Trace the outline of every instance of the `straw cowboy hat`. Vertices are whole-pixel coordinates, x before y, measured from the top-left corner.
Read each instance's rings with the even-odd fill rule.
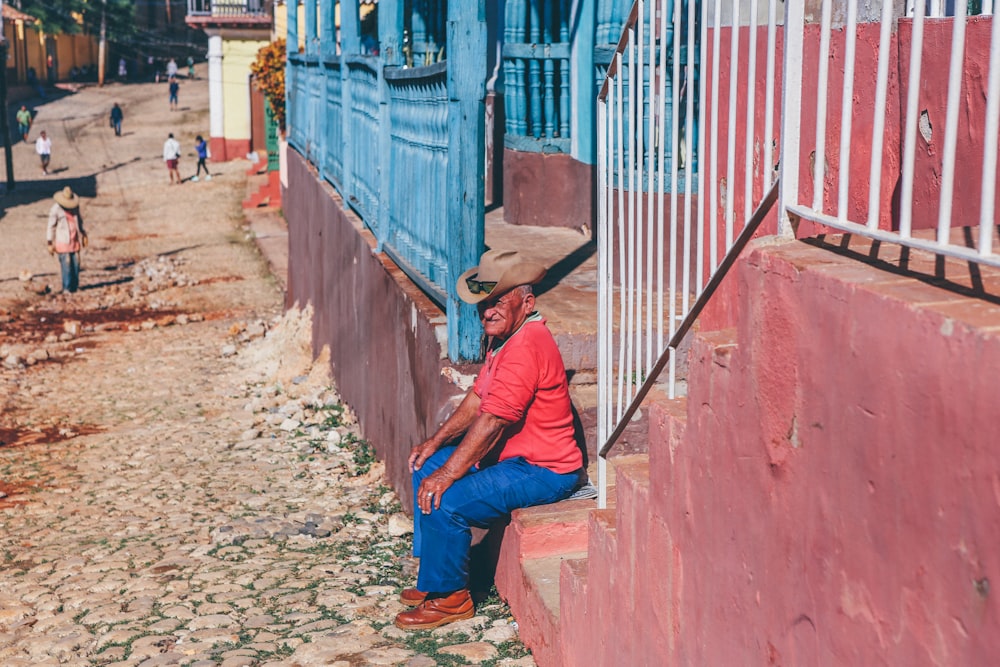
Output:
[[[523,261],[516,251],[488,250],[481,256],[479,265],[468,270],[459,277],[456,287],[458,295],[465,303],[475,304],[489,298],[501,295],[520,285],[536,284],[542,280],[546,273],[546,268],[539,263],[528,261]]]
[[[72,190],[69,185],[62,190],[55,193],[53,198],[63,209],[71,209],[79,207],[79,198]]]

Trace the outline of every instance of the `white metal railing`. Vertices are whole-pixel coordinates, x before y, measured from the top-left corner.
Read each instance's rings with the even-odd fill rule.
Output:
[[[775,200],[774,155],[777,27],[783,13],[780,0],[761,0],[768,5],[763,13],[757,1],[637,0],[627,21],[598,100],[599,322],[598,441],[604,444],[598,461],[599,505],[606,506],[606,453],[663,370],[667,371],[663,388],[671,398],[678,392],[674,349],[714,286],[713,278],[725,263],[728,251],[749,241],[748,222],[759,223],[767,209],[760,206],[769,192]],[[755,30],[729,31],[728,57],[722,58],[723,26],[734,20],[755,25]],[[729,100],[750,99],[756,102],[741,107],[719,101],[724,80]],[[758,98],[764,111],[763,121],[757,120]],[[763,72],[757,72],[758,55],[764,55]]]
[[[673,350],[774,199],[778,200],[777,225],[769,231],[787,236],[838,230],[982,264],[1000,266],[1000,256],[994,250],[998,138],[1000,126],[1000,30],[993,30],[992,19],[976,19],[972,41],[966,42],[966,2],[912,3],[913,19],[895,16],[893,1],[822,0],[814,18],[820,28],[807,30],[804,3],[765,0],[635,0],[598,99],[598,204],[599,290],[598,375],[599,505],[606,506],[606,455],[656,381],[671,398],[679,392]],[[920,70],[940,54],[924,57],[924,13],[929,9],[955,15],[934,22],[934,31],[949,31],[952,50],[948,74]],[[972,208],[977,229],[974,243],[952,242],[952,227],[969,223]],[[989,51],[987,90],[962,90],[979,79],[962,75],[979,67]],[[948,106],[931,123],[927,110],[946,97]],[[783,54],[782,79],[775,77],[780,28]],[[960,191],[955,186],[957,161],[965,166]],[[982,14],[992,14],[992,1],[979,2]],[[963,215],[956,217],[952,200],[961,201]],[[859,44],[869,49],[859,58]]]
[[[881,5],[880,24],[876,24],[879,39],[875,97],[870,107],[854,95],[855,63],[860,64],[855,36],[862,27],[856,23],[858,0],[848,0],[845,29],[844,76],[839,117],[829,117],[829,101],[838,94],[820,86],[815,106],[786,107],[782,113],[793,122],[816,118],[816,144],[811,201],[796,189],[783,190],[781,208],[789,220],[804,220],[835,229],[985,265],[1000,266],[1000,255],[994,252],[997,132],[1000,86],[1000,31],[993,29],[992,20],[977,23],[976,44],[967,41],[966,1],[927,5],[954,15],[945,22],[935,21],[935,28],[950,31],[951,49],[947,78],[930,78],[926,71],[924,3],[917,2],[909,22],[909,54],[891,48],[897,17],[893,15],[893,2]],[[953,227],[971,224],[965,215],[956,219],[954,203],[973,192],[978,196],[976,242],[952,241]],[[786,46],[785,87],[801,87],[811,73],[803,70],[802,59],[808,46],[800,43],[791,54]],[[898,89],[906,92],[905,104],[887,105],[891,72],[898,71],[896,58],[907,58],[909,77]],[[990,28],[988,90],[963,90],[972,80],[964,74],[978,68],[987,49],[982,28]],[[887,126],[902,126],[900,169],[888,172],[890,151],[900,143],[885,135]],[[824,0],[819,59],[826,60],[831,31],[829,16],[832,0]],[[938,138],[940,118],[928,118],[928,105],[945,98],[943,141]],[[827,151],[824,142],[830,120],[840,125],[840,139],[835,151]],[[783,159],[782,174],[802,171],[804,150]],[[806,29],[802,12],[788,13],[785,35]],[[867,116],[873,120],[871,136],[852,131],[852,119]],[[978,131],[968,118],[986,117],[981,142],[966,140],[960,149],[959,135],[976,137]],[[852,154],[864,154],[870,141],[869,164],[854,170],[851,164]],[[893,183],[889,178],[900,180],[898,212],[892,206]],[[963,165],[961,191],[956,190],[958,159]],[[935,230],[933,234],[919,234],[921,227]],[[963,211],[967,214],[971,207],[965,201]]]

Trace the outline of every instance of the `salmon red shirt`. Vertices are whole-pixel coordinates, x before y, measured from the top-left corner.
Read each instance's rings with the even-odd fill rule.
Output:
[[[480,411],[513,422],[505,428],[498,447],[502,447],[499,461],[521,456],[531,463],[561,474],[575,471],[582,466],[582,454],[575,439],[572,411],[565,368],[556,343],[543,318],[535,313],[506,341],[498,348],[489,352],[472,389],[481,400]]]

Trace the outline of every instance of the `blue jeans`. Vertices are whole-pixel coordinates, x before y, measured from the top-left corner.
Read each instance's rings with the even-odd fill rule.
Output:
[[[444,464],[456,447],[447,447],[435,452],[412,477],[414,496],[414,555],[421,558],[416,588],[425,592],[448,593],[468,587],[471,540],[471,527],[486,528],[493,522],[510,514],[514,509],[556,502],[569,496],[579,480],[579,471],[562,474],[531,464],[521,457],[506,460],[480,470],[473,469],[444,492],[439,509],[432,509],[429,514],[422,514],[416,502],[416,495],[421,481]]]
[[[61,268],[62,282],[62,289],[66,292],[76,292],[79,284],[79,253],[75,252],[71,253],[59,253],[58,256]]]

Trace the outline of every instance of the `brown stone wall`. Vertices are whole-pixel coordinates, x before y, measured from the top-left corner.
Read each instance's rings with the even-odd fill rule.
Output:
[[[548,154],[505,149],[503,161],[503,194],[504,220],[510,224],[564,227],[578,229],[583,227],[593,231],[596,212],[594,201],[594,168],[578,161],[566,154]]]
[[[405,507],[411,509],[410,484],[407,460],[412,445],[422,439],[450,413],[453,398],[462,392],[441,375],[446,364],[434,328],[445,325],[444,313],[413,285],[384,253],[375,253],[375,239],[354,214],[343,207],[342,201],[297,151],[288,150],[289,187],[282,194],[289,232],[289,280],[286,305],[314,305],[313,346],[316,355],[325,345],[330,347],[331,371],[344,401],[356,412],[364,434],[386,464],[388,481],[399,491]],[[474,372],[475,368],[460,368],[464,372]]]

